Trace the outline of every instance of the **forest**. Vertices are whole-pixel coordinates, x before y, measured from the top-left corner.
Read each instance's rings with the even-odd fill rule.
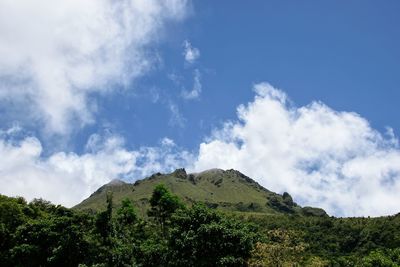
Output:
[[[139,216],[132,201],[125,199],[117,205],[113,201],[112,191],[107,194],[106,209],[100,212],[87,212],[52,204],[42,199],[35,199],[29,203],[21,197],[9,197],[0,195],[0,266],[204,266],[372,266],[400,266],[400,214],[392,216],[373,218],[338,218],[326,216],[274,215],[267,215],[247,213],[230,213],[213,209],[202,203],[187,205],[164,185],[159,183],[153,190],[147,216]]]

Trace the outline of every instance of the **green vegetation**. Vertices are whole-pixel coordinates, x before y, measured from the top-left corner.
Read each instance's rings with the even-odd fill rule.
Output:
[[[101,209],[69,209],[38,199],[28,203],[22,198],[13,198],[0,195],[0,266],[202,266],[366,266],[400,266],[400,215],[375,218],[336,218],[327,216],[323,210],[314,208],[302,208],[295,204],[289,194],[285,193],[281,196],[261,188],[244,177],[242,183],[234,179],[229,181],[257,188],[262,192],[266,192],[268,197],[265,203],[248,201],[239,197],[234,200],[241,200],[228,209],[210,208],[210,204],[215,202],[201,203],[180,198],[170,190],[168,184],[155,184],[150,193],[147,204],[140,206],[131,198],[120,199],[115,196],[128,184],[115,183],[102,189],[101,194],[104,198]],[[220,180],[207,173],[199,180],[194,176],[192,182],[181,170],[165,179],[185,179],[190,183],[199,183],[203,179],[215,180],[217,188],[230,187],[225,176]],[[213,199],[224,199],[215,193]],[[145,179],[142,183],[154,184]],[[147,207],[145,213],[137,212]],[[252,196],[252,200],[260,196]],[[138,191],[144,190],[137,186]]]
[[[242,222],[225,216],[212,210],[201,204],[196,204],[188,209],[182,209],[174,215],[171,225],[171,238],[168,244],[171,252],[170,257],[176,266],[244,266],[250,255],[251,250],[258,237],[255,230],[254,226]]]
[[[264,244],[257,244],[253,255],[266,261],[275,263],[268,265],[253,265],[257,266],[293,266],[295,262],[303,266],[399,266],[400,262],[399,254],[400,250],[400,214],[393,216],[370,218],[343,218],[288,215],[269,216],[251,215],[247,216],[239,215],[237,219],[255,224],[259,227],[261,236],[265,238]],[[374,264],[368,265],[374,259]],[[385,260],[391,264],[385,265]],[[375,263],[379,261],[383,264]]]
[[[106,209],[94,215],[53,205],[43,200],[35,200],[29,204],[20,198],[0,197],[0,224],[1,234],[0,266],[164,266],[243,266],[249,257],[252,248],[257,239],[254,229],[250,224],[225,216],[200,204],[187,207],[163,185],[157,185],[154,190],[149,211],[149,220],[145,221],[138,217],[130,200],[124,200],[116,211],[113,210],[113,197],[111,192],[107,194]]]
[[[109,191],[113,193],[115,204],[119,205],[123,199],[128,198],[133,202],[140,216],[147,217],[147,211],[150,207],[150,200],[154,187],[162,183],[174,194],[178,196],[185,204],[190,205],[199,202],[205,203],[208,207],[229,212],[248,212],[264,214],[297,214],[327,216],[324,210],[311,208],[303,209],[294,202],[291,196],[287,193],[280,195],[266,189],[250,178],[235,170],[226,170],[215,169],[193,174],[187,174],[184,169],[179,169],[169,174],[162,174],[158,173],[132,184],[125,183],[121,181],[115,180],[108,184],[101,187],[87,199],[73,208],[80,210],[95,212],[105,209],[106,198]]]

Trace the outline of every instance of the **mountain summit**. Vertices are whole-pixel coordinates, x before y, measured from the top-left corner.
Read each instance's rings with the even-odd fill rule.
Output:
[[[326,216],[326,212],[322,209],[309,207],[301,207],[293,201],[292,197],[286,192],[282,195],[272,192],[265,188],[249,177],[236,170],[212,169],[197,173],[192,173],[188,174],[185,169],[177,169],[171,173],[167,174],[156,173],[145,179],[139,180],[132,184],[117,180],[114,180],[109,183],[102,186],[88,198],[76,206],[75,209],[97,211],[105,209],[107,192],[113,192],[114,203],[120,203],[122,199],[127,198],[131,199],[135,204],[138,210],[139,214],[145,216],[154,187],[158,184],[162,183],[189,205],[196,202],[203,202],[209,207],[226,211],[277,214],[294,214],[303,215]]]

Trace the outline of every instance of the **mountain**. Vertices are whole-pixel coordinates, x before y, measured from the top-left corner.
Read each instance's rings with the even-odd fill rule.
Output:
[[[178,169],[173,172],[168,174],[156,173],[145,179],[139,180],[132,184],[118,180],[114,180],[109,183],[102,186],[89,197],[79,204],[74,207],[74,209],[91,211],[94,212],[105,209],[106,205],[106,196],[108,192],[112,192],[114,202],[117,206],[124,198],[128,198],[133,201],[139,214],[146,217],[146,211],[149,206],[149,200],[156,185],[162,183],[189,205],[195,202],[204,202],[207,206],[225,211],[258,213],[269,214],[291,214],[321,216],[327,216],[326,212],[322,209],[309,207],[301,207],[295,203],[290,195],[286,192],[282,195],[272,192],[258,184],[257,182],[236,170],[228,170],[214,169],[208,170],[198,173],[187,174],[185,169]]]

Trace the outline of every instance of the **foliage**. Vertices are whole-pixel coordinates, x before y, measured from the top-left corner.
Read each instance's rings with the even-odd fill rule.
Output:
[[[234,219],[226,217],[202,204],[196,204],[189,209],[185,210],[181,210],[173,216],[172,221],[171,237],[168,244],[170,249],[170,265],[175,266],[243,266],[250,255],[252,247],[256,240],[255,229],[252,225],[243,223]]]
[[[301,262],[303,258],[302,255],[306,248],[306,245],[300,241],[299,234],[291,230],[276,229],[268,231],[267,236],[267,242],[264,243],[258,242],[252,252],[252,256],[249,262],[249,266],[274,266],[278,267],[285,266],[291,266],[298,262]]]
[[[160,227],[164,238],[166,237],[166,230],[169,223],[169,220],[174,212],[178,209],[183,207],[183,205],[179,198],[168,190],[165,185],[159,183],[154,189],[150,202],[151,208],[148,212],[148,217],[153,217]]]
[[[400,248],[397,248],[392,250],[390,249],[382,250],[384,249],[375,250],[371,252],[370,252],[368,256],[364,257],[362,262],[364,267],[391,267],[400,266]]]
[[[172,266],[344,266],[400,266],[400,215],[375,218],[336,218],[309,214],[305,216],[298,213],[291,215],[268,214],[257,212],[235,212],[227,214],[217,210],[210,209],[204,204],[196,203],[191,206],[184,206],[179,198],[168,190],[166,186],[160,185],[154,188],[147,217],[138,215],[136,203],[129,199],[122,199],[116,202],[113,194],[107,193],[104,210],[94,213],[87,213],[54,205],[42,199],[36,199],[29,203],[22,198],[13,198],[0,195],[0,266]],[[289,207],[298,208],[288,193],[278,201]],[[252,202],[243,202],[243,208],[249,207],[247,203]],[[221,187],[226,185],[226,181],[222,181]]]
[[[305,216],[252,216],[242,217],[243,220],[250,221],[258,225],[264,236],[268,236],[269,231],[279,229],[285,231],[293,231],[299,234],[295,237],[305,244],[305,249],[302,255],[303,257],[302,264],[306,265],[310,259],[316,257],[323,261],[329,261],[329,266],[363,266],[362,259],[368,255],[371,251],[382,249],[384,250],[400,248],[400,215],[374,218],[342,218]],[[268,242],[269,246],[272,242]]]

